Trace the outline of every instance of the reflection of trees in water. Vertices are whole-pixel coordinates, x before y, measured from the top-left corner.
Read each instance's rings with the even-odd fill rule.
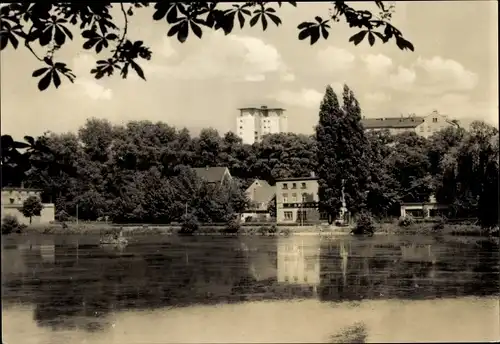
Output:
[[[109,325],[106,316],[113,311],[235,302],[265,299],[311,298],[315,296],[314,288],[310,286],[278,283],[276,276],[277,243],[269,238],[257,244],[248,242],[246,252],[238,239],[222,240],[187,238],[175,244],[131,245],[123,252],[105,251],[94,245],[78,245],[70,243],[55,246],[54,264],[43,260],[39,253],[30,252],[25,255],[26,271],[16,278],[4,282],[3,301],[33,302],[36,306],[34,316],[39,325],[57,328],[81,328],[92,332]],[[456,295],[489,294],[498,291],[498,245],[492,243],[462,244],[455,243],[433,244],[432,251],[436,256],[436,264],[418,258],[419,247],[410,247],[415,257],[404,260],[400,243],[379,244],[375,238],[368,240],[350,240],[340,246],[338,241],[322,243],[320,262],[321,283],[318,289],[320,300],[352,300],[386,298],[426,298]]]
[[[348,300],[396,298],[415,299],[470,295],[490,295],[499,292],[498,244],[492,242],[477,244],[459,244],[453,243],[426,245],[390,243],[381,245],[376,243],[377,238],[371,241],[342,240],[325,244],[322,249],[321,266],[322,279],[319,293],[322,300]]]
[[[39,257],[31,257],[29,269],[36,272],[22,283],[17,282],[16,291],[9,294],[25,297],[22,301],[35,303],[34,319],[42,326],[50,326],[54,328],[82,328],[89,331],[95,331],[106,325],[106,315],[113,311],[164,307],[237,302],[245,300],[266,298],[279,293],[277,289],[276,276],[257,281],[250,272],[249,265],[252,260],[271,264],[275,263],[275,254],[269,254],[270,247],[276,248],[275,244],[249,254],[241,251],[238,240],[227,240],[215,243],[207,237],[207,242],[187,239],[175,245],[161,245],[129,246],[123,253],[104,250],[94,245],[78,247],[78,260],[76,256],[77,245],[56,245],[54,263],[49,266],[44,262],[42,268]],[[286,296],[288,291],[282,291],[282,297]],[[11,288],[13,284],[7,284],[5,288]],[[258,257],[263,254],[264,259]]]

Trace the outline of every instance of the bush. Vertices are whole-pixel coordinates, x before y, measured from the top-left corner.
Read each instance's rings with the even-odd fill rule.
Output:
[[[258,231],[261,235],[274,234],[277,232],[277,226],[273,224],[274,225],[268,226],[264,226],[260,227]]]
[[[368,212],[363,212],[359,214],[357,221],[356,226],[351,232],[352,234],[359,235],[364,234],[368,234],[370,235],[374,233],[375,229],[373,218],[373,216]]]
[[[196,216],[192,214],[185,214],[187,215],[183,215],[181,219],[182,223],[181,228],[179,232],[181,234],[192,234],[198,230],[199,228],[199,222]]]
[[[229,221],[228,222],[226,227],[224,230],[225,233],[234,234],[238,233],[240,231],[241,227],[239,220],[233,219]]]
[[[407,227],[415,223],[415,221],[413,217],[409,215],[402,217],[399,220],[398,225],[401,227]]]
[[[60,222],[65,222],[70,220],[70,216],[66,211],[62,210],[56,213],[55,219]]]
[[[435,223],[432,228],[434,231],[441,230],[445,229],[444,228],[445,223],[444,219],[440,218],[437,218]]]
[[[278,234],[282,235],[287,236],[291,234],[291,230],[289,228],[285,228],[285,229],[280,230],[280,233]]]
[[[26,225],[22,224],[20,224],[16,216],[11,215],[7,215],[3,218],[2,222],[2,226],[1,231],[2,229],[2,234],[19,233],[21,233],[24,228],[26,228]]]

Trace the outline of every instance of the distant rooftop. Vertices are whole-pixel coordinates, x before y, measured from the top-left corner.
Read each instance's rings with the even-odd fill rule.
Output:
[[[378,128],[376,129],[385,128],[414,128],[423,123],[424,123],[424,117],[418,116],[411,116],[407,117],[397,117],[375,118],[366,118],[361,120],[361,122],[366,129],[371,129]]]
[[[274,111],[278,110],[281,111],[285,111],[287,110],[283,108],[273,107],[268,107],[264,105],[263,106],[257,107],[250,107],[238,108],[238,110],[243,111],[253,110],[256,111]]]
[[[203,167],[201,168],[194,168],[192,169],[196,174],[198,177],[204,180],[209,183],[217,183],[221,182],[225,172],[226,172],[227,168],[225,167]]]

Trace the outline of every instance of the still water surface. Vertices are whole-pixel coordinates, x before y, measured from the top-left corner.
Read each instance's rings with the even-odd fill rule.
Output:
[[[101,344],[211,342],[391,342],[436,341],[492,341],[500,339],[499,298],[499,247],[497,242],[461,238],[401,237],[379,236],[368,238],[307,236],[276,237],[132,237],[126,249],[98,247],[99,237],[12,236],[2,239],[2,343],[44,344],[89,343]]]

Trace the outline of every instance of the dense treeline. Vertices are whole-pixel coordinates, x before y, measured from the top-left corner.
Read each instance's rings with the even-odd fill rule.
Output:
[[[180,220],[183,215],[190,214],[205,222],[227,221],[231,215],[243,209],[247,203],[242,191],[257,177],[273,183],[279,177],[308,176],[315,170],[320,178],[320,205],[332,215],[338,213],[340,203],[331,199],[339,196],[341,187],[345,189],[347,207],[353,212],[368,211],[377,216],[399,216],[399,202],[428,201],[431,194],[435,194],[438,200],[451,205],[450,216],[479,218],[486,227],[498,223],[498,165],[499,143],[498,129],[481,122],[474,122],[468,130],[453,125],[426,139],[411,132],[392,136],[384,131],[363,133],[360,123],[362,109],[352,91],[345,87],[341,105],[334,91],[328,88],[320,110],[320,118],[315,135],[310,136],[290,133],[269,135],[255,145],[245,145],[232,131],[221,136],[214,128],[203,129],[198,137],[192,137],[187,129],[177,129],[166,124],[147,121],[133,121],[123,125],[114,125],[104,119],[91,119],[76,133],[57,134],[48,133],[36,139],[25,137],[26,143],[16,142],[7,136],[2,136],[2,185],[23,185],[44,189],[44,197],[55,203],[59,215],[76,216],[77,206],[79,219],[91,220],[106,217],[118,222],[167,222]],[[198,180],[188,167],[227,166],[237,183],[216,188]],[[28,148],[23,155],[15,148]]]

